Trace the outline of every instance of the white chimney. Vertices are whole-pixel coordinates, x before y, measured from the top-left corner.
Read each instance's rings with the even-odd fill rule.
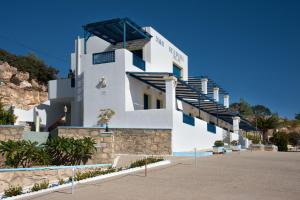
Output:
[[[229,95],[224,95],[224,107],[229,108]]]
[[[217,102],[219,102],[219,88],[218,87],[214,87],[213,90],[213,99]]]
[[[207,87],[208,79],[206,78],[202,78],[201,80],[201,84],[202,88],[200,89],[202,89],[202,93],[207,94]]]

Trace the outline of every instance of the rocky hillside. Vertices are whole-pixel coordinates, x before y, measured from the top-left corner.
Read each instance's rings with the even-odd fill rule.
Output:
[[[29,72],[24,72],[18,71],[16,67],[11,66],[6,62],[0,61],[0,97],[2,97],[2,104],[9,106],[11,105],[17,108],[25,109],[27,110],[31,108],[36,105],[38,105],[43,102],[47,101],[48,97],[47,86],[40,83],[35,79],[30,78]]]

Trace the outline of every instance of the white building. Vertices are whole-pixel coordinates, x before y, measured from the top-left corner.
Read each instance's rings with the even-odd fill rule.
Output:
[[[110,127],[119,128],[172,129],[172,152],[190,151],[194,148],[203,149],[210,149],[216,140],[222,140],[231,132],[231,140],[238,139],[239,128],[247,130],[251,128],[248,123],[229,110],[229,94],[207,77],[190,77],[188,70],[188,56],[150,26],[142,28],[127,18],[124,19],[116,19],[84,25],[85,34],[83,38],[78,38],[75,42],[75,51],[71,55],[71,68],[75,73],[74,79],[62,79],[49,81],[49,100],[48,105],[52,106],[44,121],[46,128],[53,129],[65,114],[63,108],[67,106],[66,120],[67,125],[74,126],[93,127],[98,126],[98,116],[101,109],[110,108],[116,112],[110,123]]]

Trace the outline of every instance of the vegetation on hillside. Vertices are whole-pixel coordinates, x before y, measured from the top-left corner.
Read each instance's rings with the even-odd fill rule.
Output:
[[[291,144],[295,145],[299,137],[300,133],[296,132],[290,135],[290,134],[286,135],[285,133],[279,133],[275,134],[277,129],[283,128],[291,128],[295,127],[300,126],[300,113],[295,114],[295,118],[292,120],[285,118],[280,117],[277,113],[272,112],[272,110],[267,107],[263,105],[251,105],[243,99],[241,99],[240,102],[231,104],[230,107],[232,110],[237,111],[240,115],[248,120],[255,126],[263,133],[263,138],[264,142],[268,142],[268,130],[273,129],[274,131],[273,138],[272,142],[276,144],[281,145],[280,150],[284,151],[286,149],[286,145],[289,140],[290,145]]]
[[[40,83],[47,84],[48,81],[51,80],[55,79],[59,71],[56,69],[48,65],[42,60],[37,57],[34,53],[28,53],[27,55],[23,56],[19,56],[8,52],[2,49],[0,49],[0,61],[5,62],[7,62],[9,65],[14,67],[18,69],[19,71],[28,72],[30,76],[30,79],[35,79],[39,81]]]
[[[2,99],[0,96],[0,125],[7,125],[14,124],[15,120],[16,122],[17,117],[13,114],[13,110],[9,109],[11,110],[6,110],[5,111],[4,106],[1,101]]]

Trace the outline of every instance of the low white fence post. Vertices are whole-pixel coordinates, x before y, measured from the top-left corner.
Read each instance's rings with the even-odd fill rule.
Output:
[[[73,166],[72,171],[72,181],[71,192],[73,195],[74,191],[74,185],[75,173],[75,169]]]

